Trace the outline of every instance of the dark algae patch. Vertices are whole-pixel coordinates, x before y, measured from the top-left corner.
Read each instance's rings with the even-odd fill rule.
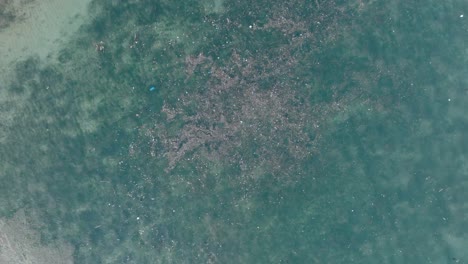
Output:
[[[47,64],[34,57],[15,65],[15,80],[1,87],[8,95],[22,104],[0,105],[1,114],[11,113],[11,122],[1,127],[0,216],[10,217],[22,209],[40,221],[41,242],[46,245],[62,239],[74,247],[74,263],[444,263],[468,261],[465,217],[467,140],[464,132],[468,124],[463,107],[467,102],[467,21],[461,16],[468,6],[464,1],[430,1],[425,4],[408,1],[158,1],[94,1],[89,6],[93,16],[59,52],[57,62]]]

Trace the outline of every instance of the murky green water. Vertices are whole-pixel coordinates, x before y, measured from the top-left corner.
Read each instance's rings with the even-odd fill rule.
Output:
[[[1,114],[13,121],[1,127],[0,216],[7,218],[22,209],[45,224],[39,231],[44,245],[59,240],[73,244],[76,263],[467,263],[467,224],[468,148],[466,106],[468,102],[468,22],[466,1],[255,1],[139,1],[98,1],[91,5],[93,17],[59,53],[58,63],[52,64],[32,58],[16,66],[14,82],[0,84],[10,99],[0,106]]]

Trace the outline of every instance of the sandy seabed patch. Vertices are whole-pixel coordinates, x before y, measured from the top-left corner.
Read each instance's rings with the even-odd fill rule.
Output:
[[[9,23],[6,28],[0,29],[0,53],[2,57],[0,61],[0,77],[4,80],[7,75],[13,67],[15,62],[27,59],[30,56],[39,56],[40,59],[53,58],[54,54],[67,39],[75,33],[79,26],[86,22],[87,12],[87,7],[91,0],[6,0],[3,6],[9,13],[13,15],[14,20]]]
[[[73,246],[57,242],[52,244],[44,245],[40,244],[40,238],[36,231],[31,227],[35,225],[25,216],[24,212],[19,211],[12,219],[0,219],[0,263],[19,264],[73,264]]]

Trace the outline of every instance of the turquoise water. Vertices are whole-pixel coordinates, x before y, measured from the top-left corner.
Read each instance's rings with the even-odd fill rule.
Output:
[[[44,225],[36,229],[44,246],[61,240],[72,245],[74,263],[467,263],[467,160],[468,148],[466,106],[468,102],[468,70],[466,1],[298,1],[254,1],[218,2],[141,0],[128,3],[120,1],[94,1],[90,7],[92,17],[60,51],[57,63],[46,63],[34,57],[16,65],[14,79],[0,87],[12,99],[0,107],[3,116],[11,114],[12,123],[1,126],[0,216],[8,219],[21,209]]]

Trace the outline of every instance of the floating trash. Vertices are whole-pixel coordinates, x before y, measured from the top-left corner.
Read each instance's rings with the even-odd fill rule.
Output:
[[[149,89],[150,92],[151,90],[151,92],[156,90],[157,89],[153,86],[152,85]]]

